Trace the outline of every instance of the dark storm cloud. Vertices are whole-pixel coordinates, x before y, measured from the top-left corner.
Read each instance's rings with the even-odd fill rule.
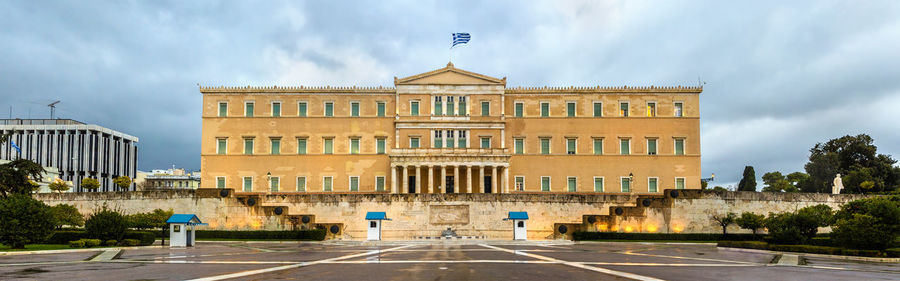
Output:
[[[744,165],[755,165],[758,175],[775,169],[786,172],[801,170],[808,150],[813,144],[846,134],[870,133],[883,153],[894,154],[900,149],[895,110],[900,104],[900,23],[900,4],[893,1],[783,1],[738,3],[717,1],[549,1],[544,3],[416,1],[347,3],[338,1],[289,2],[264,4],[236,1],[164,1],[91,3],[71,1],[1,1],[0,10],[0,107],[14,106],[15,117],[47,117],[46,103],[59,99],[59,115],[101,125],[141,137],[141,170],[173,165],[199,169],[200,97],[195,84],[214,85],[391,85],[393,76],[408,76],[443,66],[451,56],[448,47],[451,32],[471,32],[474,40],[452,52],[454,63],[459,67],[493,76],[508,76],[510,85],[696,85],[699,79],[707,82],[702,99],[703,174],[717,173],[717,184],[737,181]]]

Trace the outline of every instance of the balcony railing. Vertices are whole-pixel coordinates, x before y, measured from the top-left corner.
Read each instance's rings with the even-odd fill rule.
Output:
[[[398,149],[392,149],[390,154],[400,156],[429,155],[509,155],[509,148],[400,148]]]

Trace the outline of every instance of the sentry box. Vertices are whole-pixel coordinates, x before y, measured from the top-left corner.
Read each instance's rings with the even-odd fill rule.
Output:
[[[513,221],[514,229],[514,240],[527,240],[527,233],[526,220],[528,220],[528,216],[527,212],[508,212],[508,217],[502,220],[509,220]]]
[[[381,240],[381,231],[382,221],[389,220],[386,216],[386,212],[367,212],[365,220],[366,219],[369,225],[368,230],[367,240]]]
[[[195,226],[200,225],[207,225],[206,223],[202,223],[196,215],[192,214],[174,214],[165,222],[169,225],[170,231],[170,238],[169,247],[184,247],[193,246],[195,241]]]

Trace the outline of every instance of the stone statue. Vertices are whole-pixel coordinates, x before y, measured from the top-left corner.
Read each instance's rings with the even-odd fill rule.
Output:
[[[456,237],[458,236],[455,231],[454,231],[449,227],[448,226],[447,230],[442,231],[442,237],[453,238],[451,237]]]
[[[841,176],[840,174],[837,174],[833,181],[832,192],[832,194],[840,194],[840,193],[843,188],[843,186]]]

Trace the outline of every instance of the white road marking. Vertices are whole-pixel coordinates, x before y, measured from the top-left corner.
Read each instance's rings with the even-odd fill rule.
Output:
[[[332,258],[309,262],[305,262],[270,268],[255,270],[244,271],[235,273],[213,276],[203,278],[191,279],[194,281],[208,281],[221,280],[241,277],[265,273],[290,269],[339,260],[365,256],[387,252],[391,251],[416,246],[414,245],[408,245],[382,250],[375,250],[362,253],[348,255]]]
[[[725,264],[721,263],[707,264],[671,263],[627,263],[605,262],[578,262],[583,264],[598,265],[630,266],[661,266],[684,267],[741,267],[760,266],[755,264]]]
[[[119,254],[121,250],[119,249],[110,249],[112,250],[107,250],[92,258],[90,261],[94,262],[95,261],[107,261],[112,260],[115,256]]]
[[[598,267],[588,266],[582,263],[572,262],[557,259],[540,255],[518,251],[502,248],[484,244],[478,244],[481,246],[492,249],[530,257],[547,261],[556,262],[565,265],[607,274],[642,281],[662,281],[662,279],[653,278],[653,277],[639,275],[631,273],[612,270]]]
[[[661,255],[641,253],[637,253],[632,251],[627,251],[623,252],[619,252],[620,254],[633,255],[644,256],[655,257],[670,258],[677,259],[698,260],[702,261],[725,262],[744,264],[761,265],[758,263],[740,261],[736,261],[721,259],[698,258],[692,257],[685,257],[677,256]],[[645,250],[650,250],[649,248]]]

